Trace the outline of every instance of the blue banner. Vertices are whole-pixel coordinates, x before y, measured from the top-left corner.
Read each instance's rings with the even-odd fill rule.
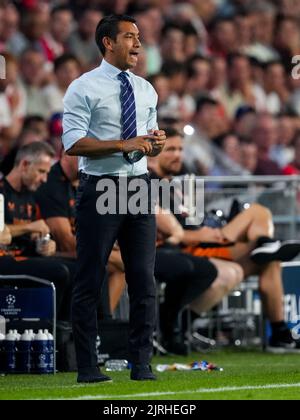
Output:
[[[54,315],[53,294],[53,289],[50,287],[42,287],[40,288],[25,288],[21,289],[10,288],[0,289],[0,316],[11,319],[22,318],[52,319]]]

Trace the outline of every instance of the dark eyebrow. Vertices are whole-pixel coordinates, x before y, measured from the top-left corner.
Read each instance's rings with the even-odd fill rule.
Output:
[[[138,35],[139,37],[140,33],[139,32],[137,33],[130,32],[126,32],[125,35]]]

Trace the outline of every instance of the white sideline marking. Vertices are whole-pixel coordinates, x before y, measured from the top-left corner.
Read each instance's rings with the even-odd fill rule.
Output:
[[[96,395],[86,396],[71,398],[71,400],[94,400],[99,399],[97,400],[108,399],[106,400],[115,399],[137,398],[148,397],[168,396],[175,395],[198,394],[204,394],[232,392],[244,391],[261,390],[281,389],[296,388],[300,388],[300,383],[293,384],[272,384],[261,386],[246,386],[236,387],[210,388],[201,388],[197,390],[176,391],[172,392],[170,391],[164,392],[142,393],[138,394],[116,395]]]

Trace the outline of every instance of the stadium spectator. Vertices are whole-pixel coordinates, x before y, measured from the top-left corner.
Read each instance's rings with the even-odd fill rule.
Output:
[[[54,61],[58,57],[62,55],[67,52],[67,43],[72,31],[73,25],[73,15],[71,9],[67,6],[61,5],[63,6],[58,6],[52,9],[50,16],[49,30],[44,37],[44,41],[48,51],[48,61]]]
[[[51,61],[52,57],[51,52],[47,47],[47,45],[45,41],[45,37],[49,29],[50,17],[49,7],[44,3],[37,3],[36,6],[29,10],[25,11],[22,17],[21,28],[22,41],[20,42],[23,44],[21,53],[28,49],[35,49],[40,52],[46,62]]]
[[[291,70],[291,63],[292,57],[299,54],[300,48],[300,34],[299,23],[296,17],[285,17],[279,20],[277,24],[277,28],[274,40],[274,44],[280,56],[282,62],[288,72]]]
[[[161,50],[161,54],[163,62],[172,62],[183,63],[186,57],[185,55],[184,46],[185,34],[183,28],[179,25],[173,23],[169,23],[163,27],[161,34],[161,44],[160,42]]]
[[[187,83],[186,90],[189,94],[196,98],[202,95],[208,94],[209,85],[211,73],[211,65],[210,60],[200,55],[194,55],[189,61],[187,65],[187,69],[188,79]]]
[[[214,145],[218,147],[222,153],[220,156],[215,150],[216,160],[215,164],[210,173],[210,175],[214,176],[239,175],[245,175],[248,173],[241,167],[241,143],[239,137],[232,133],[227,133],[214,139]],[[218,163],[218,159],[220,163],[222,164]]]
[[[6,64],[6,78],[0,81],[0,129],[3,135],[8,140],[8,147],[21,132],[22,126],[26,111],[26,96],[24,90],[20,84],[18,78],[18,61],[10,53],[3,53],[2,56],[4,57]]]
[[[162,68],[162,72],[168,79],[170,91],[170,95],[167,102],[163,107],[161,104],[160,110],[163,115],[172,115],[176,117],[181,119],[181,121],[185,123],[189,122],[192,117],[195,110],[195,103],[193,98],[190,94],[186,92],[187,78],[187,71],[185,65],[182,63],[176,62],[165,62]]]
[[[218,102],[209,97],[200,97],[197,102],[196,107],[196,111],[193,122],[194,126],[194,131],[191,135],[187,135],[185,140],[184,157],[184,163],[189,172],[199,175],[208,175],[212,169],[215,163],[215,148],[211,140],[226,131],[226,120],[224,115],[222,119],[222,110]]]
[[[238,109],[236,113],[235,118],[233,122],[234,131],[236,135],[245,140],[251,141],[253,139],[251,138],[256,121],[256,113],[254,108],[246,105],[239,108]]]
[[[42,53],[34,49],[27,49],[22,54],[20,58],[20,73],[22,85],[26,94],[26,116],[38,115],[43,117],[47,117],[48,111],[42,92],[42,88],[46,80],[47,74],[45,66],[45,59]]]
[[[0,15],[2,9],[3,17],[3,22],[2,27],[0,23],[0,52],[9,52],[14,55],[18,56],[20,52],[20,40],[21,36],[19,30],[20,16],[14,4],[12,3],[8,3],[4,6],[0,7]]]
[[[258,149],[255,143],[249,142],[245,141],[247,142],[242,142],[241,147],[241,163],[243,168],[249,172],[252,176],[255,172],[258,164]]]
[[[95,41],[95,33],[97,25],[103,16],[99,10],[93,9],[85,9],[79,19],[78,23],[78,27],[70,36],[68,43],[68,47],[70,52],[79,57],[82,64],[85,70],[98,65],[100,58],[100,54]]]
[[[264,74],[265,74],[264,87],[267,97],[267,111],[273,114],[279,114],[283,110],[287,103],[289,99],[290,95],[287,84],[287,80],[284,67],[280,61],[275,61],[267,63]]]
[[[55,79],[53,83],[47,85],[44,89],[43,87],[42,93],[48,112],[47,118],[50,118],[54,113],[63,113],[63,98],[65,94],[67,89],[73,80],[79,77],[81,73],[81,66],[79,61],[74,55],[70,54],[64,54],[55,59],[54,64],[54,71]]]
[[[134,11],[133,15],[137,21],[140,33],[140,37],[146,57],[147,75],[150,76],[159,72],[161,68],[162,61],[159,44],[159,39],[162,27],[162,18],[158,9],[154,6],[149,5],[144,7],[138,8]]]
[[[298,133],[295,139],[294,146],[295,153],[295,157],[293,161],[284,168],[283,173],[286,175],[300,175],[300,133]]]
[[[294,146],[293,141],[294,143],[297,128],[295,116],[291,113],[283,113],[277,116],[278,122],[278,141],[276,145],[272,148],[271,153],[271,158],[281,167],[279,168],[283,168],[288,164],[293,161],[295,154]]]
[[[253,83],[251,75],[251,67],[249,58],[245,55],[238,53],[228,55],[227,66],[228,64],[228,82],[221,94],[221,101],[228,113],[230,117],[234,116],[238,108],[243,105],[248,105],[253,107],[258,111],[265,111],[267,102],[265,93],[260,85]]]
[[[212,21],[210,26],[209,31],[211,35],[211,41],[210,50],[212,55],[219,56],[226,58],[230,54],[237,51],[238,41],[237,35],[236,28],[232,19],[230,18],[218,18]]]
[[[270,115],[266,114],[262,114],[257,117],[255,125],[253,129],[252,137],[256,144],[258,148],[259,157],[257,167],[255,171],[255,175],[282,175],[282,171],[277,163],[271,159],[271,152],[278,142],[278,122]]]

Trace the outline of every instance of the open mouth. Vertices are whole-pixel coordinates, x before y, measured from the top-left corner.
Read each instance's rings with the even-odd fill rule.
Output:
[[[130,52],[130,56],[133,57],[138,57],[139,53],[137,52]]]

